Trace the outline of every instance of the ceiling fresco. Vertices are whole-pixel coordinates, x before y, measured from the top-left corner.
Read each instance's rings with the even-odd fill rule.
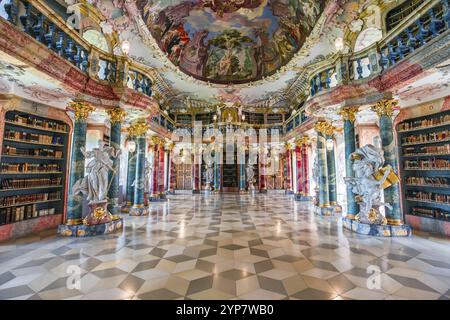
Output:
[[[169,60],[186,73],[201,80],[220,83],[239,83],[257,80],[274,73],[282,66],[287,64],[304,43],[324,9],[325,0],[303,0],[299,1],[289,0],[190,0],[163,0],[158,2],[151,0],[142,0],[135,3],[147,27],[163,52],[168,56]]]

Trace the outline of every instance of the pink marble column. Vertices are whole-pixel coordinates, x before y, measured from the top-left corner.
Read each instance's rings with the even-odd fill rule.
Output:
[[[153,161],[152,182],[152,193],[149,200],[152,201],[157,201],[159,198],[159,189],[158,174],[158,170],[159,158],[158,153],[159,147],[156,143],[153,147]]]
[[[164,145],[162,143],[159,145],[158,164],[158,190],[159,198],[161,199],[165,199],[164,180],[165,173],[164,158],[164,153],[165,153],[164,149]]]
[[[302,159],[303,161],[302,156],[301,147],[297,145],[295,149],[296,155],[296,160],[297,178],[297,187],[296,194],[302,194],[304,193],[303,186],[303,178]]]
[[[302,187],[304,196],[308,196],[309,192],[309,178],[308,174],[309,170],[308,155],[308,149],[306,144],[303,144],[301,148],[302,159],[303,185]]]
[[[291,151],[289,148],[286,152],[285,160],[286,170],[286,181],[285,190],[287,194],[292,193],[292,183],[291,164]]]

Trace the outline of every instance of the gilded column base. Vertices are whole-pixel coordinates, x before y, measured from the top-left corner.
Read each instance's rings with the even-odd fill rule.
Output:
[[[400,226],[404,224],[402,220],[400,219],[391,219],[387,218],[387,224],[390,225],[396,226]]]
[[[135,206],[131,207],[130,212],[129,211],[130,216],[144,216],[148,215],[148,208],[143,205],[133,205]]]

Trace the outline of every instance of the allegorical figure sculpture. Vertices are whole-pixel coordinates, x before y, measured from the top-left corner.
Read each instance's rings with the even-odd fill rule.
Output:
[[[248,187],[249,191],[253,191],[254,189],[254,172],[253,165],[250,163],[248,163],[246,168],[246,172]]]
[[[214,170],[213,166],[214,162],[212,159],[209,159],[206,164],[207,165],[206,174],[206,178],[207,190],[211,190],[213,189],[214,179]]]
[[[381,167],[384,163],[383,151],[370,144],[356,150],[350,157],[353,162],[353,169],[356,177],[348,177],[344,179],[347,184],[351,184],[353,193],[356,195],[356,199],[360,206],[360,211],[356,218],[360,223],[385,225],[387,223],[386,218],[378,211],[381,206],[392,208],[390,204],[381,202],[381,191],[394,183],[398,183],[398,178],[395,174],[391,166]]]
[[[74,194],[82,194],[86,196],[88,201],[89,201],[90,213],[85,219],[85,224],[92,224],[108,222],[107,220],[111,221],[111,216],[107,211],[107,194],[110,186],[108,177],[109,171],[113,171],[116,174],[113,167],[113,159],[118,157],[122,151],[104,145],[106,144],[101,140],[99,140],[99,147],[94,149],[91,151],[87,151],[82,146],[81,151],[87,160],[89,160],[86,170],[87,175],[83,178],[75,182],[73,189]]]
[[[317,155],[314,160],[313,166],[312,169],[312,175],[315,183],[315,187],[314,192],[315,190],[315,195],[313,201],[314,205],[317,206],[319,205],[319,175],[320,175],[318,158]]]

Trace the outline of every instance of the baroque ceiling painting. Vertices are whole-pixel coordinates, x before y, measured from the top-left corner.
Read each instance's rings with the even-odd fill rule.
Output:
[[[160,1],[142,0],[137,2],[137,7],[147,27],[163,52],[168,56],[169,60],[186,73],[198,79],[218,83],[242,83],[261,79],[274,73],[282,66],[288,63],[304,44],[325,6],[325,0],[318,1],[308,0],[299,1],[289,0],[196,0],[192,1],[176,0],[164,0]]]

